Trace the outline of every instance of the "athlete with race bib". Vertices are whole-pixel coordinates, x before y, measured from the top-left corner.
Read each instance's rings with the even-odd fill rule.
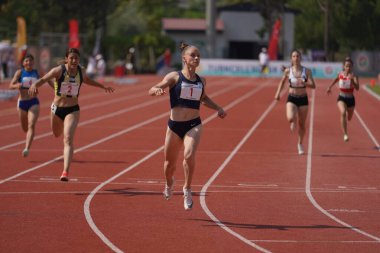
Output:
[[[183,65],[182,70],[168,73],[162,81],[152,87],[149,91],[149,95],[154,96],[160,96],[166,94],[165,88],[169,89],[171,111],[166,134],[164,154],[165,152],[164,172],[166,180],[165,188],[163,193],[166,200],[170,199],[173,194],[174,174],[176,167],[177,160],[182,144],[184,147],[184,156],[183,165],[185,177],[185,181],[183,186],[184,202],[184,206],[185,210],[191,210],[193,205],[191,189],[192,179],[195,167],[195,154],[199,143],[202,130],[202,124],[199,110],[201,104],[217,111],[220,118],[224,118],[227,114],[223,109],[209,98],[205,92],[206,80],[196,74],[196,69],[199,65],[200,61],[200,51],[194,46],[183,43],[180,46]]]
[[[297,147],[299,156],[305,154],[303,143],[304,138],[306,130],[306,122],[308,111],[308,99],[307,88],[315,89],[316,86],[313,78],[311,70],[301,65],[301,53],[297,50],[293,50],[291,53],[291,66],[284,69],[282,78],[278,86],[275,96],[275,100],[279,100],[281,92],[287,80],[289,84],[288,92],[288,96],[286,104],[286,115],[287,119],[290,124],[291,131],[294,131],[297,122],[298,124],[298,140]]]
[[[39,100],[36,95],[28,95],[28,90],[32,84],[38,80],[39,76],[38,71],[34,67],[34,57],[30,54],[26,54],[22,62],[23,68],[16,71],[11,82],[9,86],[10,89],[19,89],[19,97],[17,103],[17,107],[22,128],[26,135],[25,149],[21,152],[23,157],[27,157],[35,134],[35,127],[39,114],[40,108],[39,104]],[[49,81],[49,85],[52,86],[52,82]]]
[[[101,88],[110,93],[114,92],[114,88],[103,85],[93,80],[88,77],[84,68],[79,65],[80,57],[79,49],[73,48],[69,48],[66,53],[65,59],[65,63],[50,70],[47,74],[32,85],[29,89],[29,94],[33,95],[38,94],[38,89],[42,84],[48,80],[55,79],[54,88],[55,96],[51,108],[51,125],[54,136],[58,137],[63,134],[64,149],[63,153],[64,159],[64,166],[62,174],[60,178],[61,181],[69,181],[68,175],[73,155],[74,148],[73,143],[74,134],[79,121],[80,109],[78,102],[78,99],[82,83]]]
[[[346,143],[349,139],[347,129],[347,120],[349,121],[352,119],[355,107],[355,98],[353,94],[354,93],[354,89],[359,90],[359,80],[357,76],[352,73],[353,63],[350,57],[347,57],[343,64],[343,69],[334,80],[327,90],[327,94],[331,94],[331,89],[337,82],[339,86],[339,95],[337,101],[337,105],[340,112],[340,120],[342,129],[344,134],[343,139]]]

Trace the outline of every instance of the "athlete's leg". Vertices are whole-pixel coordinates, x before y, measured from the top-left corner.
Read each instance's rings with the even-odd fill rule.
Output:
[[[298,109],[298,118],[299,116],[298,124],[299,128],[298,133],[298,143],[301,144],[303,143],[304,135],[305,137],[306,127],[306,122],[308,111],[308,106],[300,106]]]
[[[164,152],[165,157],[164,166],[164,172],[167,186],[171,187],[173,184],[173,176],[176,169],[176,164],[179,152],[180,149],[183,142],[183,140],[175,133],[168,127],[167,129],[165,141]]]
[[[75,131],[79,121],[79,115],[80,115],[79,111],[76,111],[69,114],[65,117],[64,124],[63,136],[64,150],[63,154],[64,156],[64,171],[68,173],[70,169],[70,165],[72,160],[74,148],[73,142]]]
[[[348,121],[351,121],[352,118],[354,113],[355,108],[353,105],[352,107],[348,107],[347,110],[347,117]]]
[[[195,159],[196,151],[200,141],[200,137],[202,132],[202,126],[203,125],[199,124],[187,132],[184,138],[184,156],[183,165],[185,177],[184,189],[190,189],[191,187],[192,179],[195,167]]]
[[[294,103],[288,102],[286,104],[286,115],[287,119],[290,124],[290,128],[292,132],[293,131],[295,127],[295,125],[297,121],[297,114],[298,110],[296,105]]]
[[[28,127],[26,137],[26,142],[25,149],[28,150],[30,149],[31,144],[32,144],[35,133],[35,127],[37,120],[39,116],[40,107],[39,104],[35,104],[29,109],[28,114]]]
[[[27,133],[28,129],[28,112],[23,110],[19,108],[18,107],[18,112],[19,118],[21,125],[22,130],[26,133]]]
[[[342,129],[344,134],[347,135],[347,108],[346,104],[342,101],[338,101],[337,104],[340,114],[340,120]]]
[[[51,128],[53,133],[55,137],[59,137],[63,133],[64,121],[52,112],[51,113]]]

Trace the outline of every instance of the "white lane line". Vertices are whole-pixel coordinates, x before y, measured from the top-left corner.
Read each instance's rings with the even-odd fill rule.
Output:
[[[315,99],[315,90],[313,90],[312,93],[311,111],[309,131],[308,147],[307,162],[307,167],[306,180],[305,191],[308,198],[312,205],[322,213],[331,219],[345,227],[346,227],[356,232],[372,239],[380,243],[380,238],[363,231],[339,219],[320,206],[316,201],[313,196],[311,192],[311,186],[312,164],[312,158],[313,136],[314,117]]]
[[[373,97],[379,101],[380,101],[380,96],[376,94],[376,93],[371,90],[370,89],[367,85],[363,85],[360,87],[364,87],[364,90],[368,93]]]
[[[357,117],[359,120],[359,121],[363,127],[366,131],[372,141],[375,145],[375,146],[379,152],[380,150],[380,146],[378,142],[370,130],[367,126],[364,121],[361,117],[359,113],[358,113],[356,109],[354,112]]]
[[[91,202],[93,198],[101,188],[110,183],[119,177],[135,168],[139,165],[152,157],[160,152],[164,151],[164,146],[162,146],[157,149],[140,160],[136,162],[119,173],[97,186],[89,195],[85,201],[84,206],[84,213],[87,221],[89,225],[96,235],[111,249],[115,252],[119,253],[124,252],[110,241],[98,228],[94,222],[91,216],[90,208]],[[264,84],[259,86],[237,99],[233,102],[223,108],[227,110],[238,104],[244,100],[248,98],[263,88]],[[207,124],[211,120],[218,117],[214,114],[203,121],[203,124]]]
[[[354,243],[367,244],[376,244],[379,242],[371,241],[328,241],[318,240],[314,241],[300,240],[252,240],[250,241],[257,242],[276,243],[314,243],[319,244],[323,243],[328,244],[350,244]]]
[[[276,105],[276,101],[273,101],[265,111],[248,132],[226,159],[223,163],[216,171],[203,187],[201,191],[200,199],[201,205],[206,214],[218,225],[227,232],[234,236],[245,243],[258,250],[262,252],[269,253],[270,251],[260,246],[236,232],[231,229],[217,218],[208,208],[206,202],[206,193],[208,189],[213,182],[224,169],[236,154],[241,147],[246,142],[261,123],[264,119],[274,107]]]
[[[81,105],[81,110],[86,110],[103,106],[121,101],[124,101],[140,97],[146,96],[146,93],[139,90],[138,89],[136,93],[135,94],[126,96],[122,94],[126,93],[130,94],[131,90],[129,89],[119,90],[118,88],[117,96],[121,96],[119,98],[115,98],[111,100],[107,100],[102,102],[96,102],[98,103],[82,106]],[[98,97],[103,97],[105,93],[98,93],[94,94],[84,95],[81,99],[82,103],[87,100]],[[14,123],[0,126],[0,130],[2,130],[18,126],[21,124],[18,122]],[[49,108],[51,103],[52,102],[45,102],[42,104],[40,104],[41,108]],[[46,115],[48,116],[39,117],[38,120],[39,121],[50,119],[50,115]],[[145,83],[139,88],[148,87],[149,83]],[[12,114],[14,114],[13,111]]]
[[[165,97],[161,97],[163,98],[159,98],[155,99],[142,103],[111,113],[104,115],[88,120],[79,123],[78,126],[79,127],[83,126],[96,122],[106,119],[114,117],[127,112],[135,110],[140,109],[147,106],[158,103],[168,99]],[[0,146],[0,151],[3,150],[19,145],[24,144],[26,140],[21,140],[23,141],[20,141],[3,146]],[[34,137],[34,141],[40,139],[54,135],[50,132],[48,132],[43,134],[37,135]],[[231,86],[214,93],[213,96],[225,92],[225,91],[234,89],[234,86]]]
[[[104,115],[88,120],[79,123],[78,126],[79,127],[83,126],[96,122],[106,119],[111,118],[124,113],[142,108],[153,104],[158,103],[164,100],[164,98],[160,98],[154,101],[150,101],[133,106],[111,113]],[[25,140],[21,140],[23,141],[20,141],[3,146],[0,147],[0,151],[3,150],[25,143]],[[35,136],[34,140],[42,139],[43,138],[48,136],[52,136],[54,135],[50,132],[47,133]]]
[[[144,94],[140,93],[142,94],[137,94],[131,95],[127,97],[122,97],[110,100],[107,100],[102,102],[98,102],[94,104],[82,106],[80,108],[81,111],[85,111],[91,109],[101,107],[112,104],[122,101],[124,102],[125,101],[140,97],[146,97],[146,96],[145,92]],[[12,123],[14,124],[3,125],[5,126],[0,126],[0,130],[2,130],[14,127],[19,127],[20,125],[20,123]],[[38,122],[44,121],[45,120],[49,120],[51,116],[49,115],[41,117],[38,118]]]
[[[77,149],[75,149],[74,154],[82,151],[107,141],[136,129],[148,124],[165,117],[168,117],[169,112],[167,112],[162,114],[141,122],[123,130],[115,133],[103,138]],[[31,168],[23,171],[10,177],[0,180],[0,185],[6,182],[14,179],[20,176],[28,173],[50,164],[63,158],[63,154],[46,162]],[[235,88],[233,85],[228,87],[220,90],[212,94],[214,96],[227,92]],[[260,86],[253,90],[256,91],[255,92],[263,87]],[[166,99],[164,98],[157,98],[160,100]],[[246,95],[241,97],[247,97]],[[251,94],[250,92],[246,94]],[[103,117],[108,117],[107,115]],[[87,124],[85,123],[79,125]],[[245,83],[244,82],[239,83]]]
[[[80,147],[82,148],[75,149],[74,154],[82,151],[102,143],[117,137],[125,134],[129,132],[145,125],[153,122],[160,119],[168,116],[168,113],[164,113],[149,119],[141,122],[123,130],[110,135],[97,141],[91,143],[87,145]],[[62,155],[46,162],[23,171],[10,177],[3,179],[0,180],[0,185],[8,181],[12,180],[30,172],[31,172],[48,165],[57,161],[64,158],[63,157]]]

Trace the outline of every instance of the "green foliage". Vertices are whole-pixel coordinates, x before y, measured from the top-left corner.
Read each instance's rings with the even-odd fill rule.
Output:
[[[300,10],[300,14],[296,18],[296,28],[295,35],[296,47],[301,48],[309,48],[322,49],[324,38],[324,13],[319,5],[324,4],[329,1],[330,5],[329,14],[329,48],[338,55],[345,55],[354,50],[380,50],[380,37],[377,27],[380,27],[380,1],[376,0],[368,0],[364,1],[358,0],[316,0],[311,1],[299,0],[289,0],[287,6]]]
[[[375,93],[380,96],[380,84],[374,85],[375,86],[369,85],[367,83],[367,87]]]
[[[101,27],[105,31],[102,42],[102,47],[107,59],[124,59],[129,48],[133,46],[140,50],[141,62],[147,62],[146,69],[152,68],[152,59],[162,54],[167,47],[173,50],[175,46],[171,40],[163,35],[161,20],[165,17],[188,18],[205,18],[206,0],[190,0],[186,1],[164,0],[69,0],[62,1],[49,0],[0,0],[0,40],[7,39],[14,42],[16,35],[16,16],[22,16],[26,19],[28,38],[37,38],[43,32],[68,33],[68,20],[74,18],[79,20],[79,32],[87,35],[89,48],[85,49],[89,54],[95,41],[95,30]],[[262,36],[270,32],[274,21],[284,10],[285,6],[298,10],[295,20],[295,43],[297,48],[314,49],[324,49],[324,13],[320,6],[330,2],[329,23],[329,48],[337,54],[345,55],[354,49],[380,50],[380,34],[377,29],[380,25],[380,1],[376,0],[251,0],[219,0],[215,2],[218,7],[233,4],[248,2],[264,6],[262,14],[265,20],[265,24],[258,32]]]
[[[323,16],[321,11],[318,5],[317,1],[294,0],[290,0],[288,6],[292,8],[300,10],[300,13],[296,16],[295,23],[295,48],[323,48],[323,33],[324,29],[323,20]]]

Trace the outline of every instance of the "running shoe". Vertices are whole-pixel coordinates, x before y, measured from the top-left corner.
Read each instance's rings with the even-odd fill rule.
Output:
[[[60,176],[60,181],[69,181],[68,174],[68,172],[64,171],[63,170],[61,177]]]
[[[172,179],[172,186],[170,187],[166,184],[165,183],[165,188],[163,192],[164,197],[167,201],[168,200],[172,197],[173,193],[174,177]]]
[[[305,153],[304,148],[302,144],[298,144],[298,153],[299,155],[303,155]]]
[[[191,210],[193,205],[191,190],[192,189],[185,189],[184,187],[183,191],[184,193],[184,206],[185,210]]]
[[[25,157],[27,157],[29,154],[29,150],[25,148],[22,152],[22,156]]]
[[[349,141],[349,138],[347,134],[344,134],[344,141],[347,142]]]

